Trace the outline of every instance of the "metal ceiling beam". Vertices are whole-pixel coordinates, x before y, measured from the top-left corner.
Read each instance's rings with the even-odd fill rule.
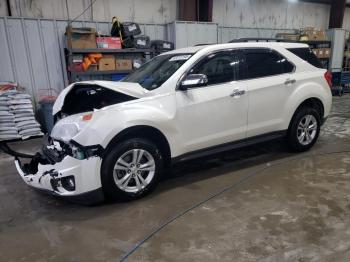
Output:
[[[329,28],[342,28],[344,15],[346,6],[346,0],[333,0],[331,4],[330,16],[329,21]]]
[[[332,5],[330,4],[334,1],[332,0],[298,0],[301,2],[307,2],[314,3],[323,4]],[[346,3],[346,7],[350,7],[350,3]]]

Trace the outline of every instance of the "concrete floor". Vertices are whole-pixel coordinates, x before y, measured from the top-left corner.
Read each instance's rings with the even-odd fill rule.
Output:
[[[118,261],[143,240],[148,239],[127,257],[128,261],[349,261],[350,251],[350,95],[339,98],[334,98],[333,112],[323,128],[319,141],[310,152],[299,154],[290,154],[281,142],[267,143],[223,154],[210,159],[196,160],[177,167],[167,176],[154,193],[144,199],[127,203],[114,203],[91,207],[86,207],[65,202],[35,191],[24,184],[16,173],[11,158],[0,154],[0,261]],[[40,140],[16,146],[26,151],[36,151],[40,146]]]

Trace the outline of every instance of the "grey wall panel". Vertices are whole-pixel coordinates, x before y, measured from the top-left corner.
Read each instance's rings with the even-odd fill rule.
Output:
[[[49,88],[49,80],[48,69],[46,66],[46,61],[45,57],[43,53],[44,47],[41,40],[39,28],[37,20],[24,20],[24,26],[28,41],[28,46],[27,52],[30,57],[30,61],[31,71],[33,79],[33,83],[35,91],[38,96],[38,90],[47,89]]]
[[[1,56],[0,63],[0,81],[15,81],[15,76],[14,76],[12,60],[11,59],[9,49],[8,36],[7,38],[5,19],[0,19],[0,58]]]
[[[180,21],[176,21],[167,25],[167,34],[168,40],[174,42],[175,48],[179,48],[196,45],[197,44],[214,43],[218,43],[218,25],[214,23],[189,22]]]
[[[88,8],[81,16],[79,20],[91,21],[89,20],[110,22],[113,16],[117,16],[122,21],[133,21],[143,23],[168,23],[176,19],[177,7],[177,0],[171,0],[102,0],[96,1],[93,6],[89,9],[90,0],[10,0],[12,8],[12,14],[15,16],[21,16],[33,18],[62,19],[67,20],[72,19],[81,14],[84,9]],[[0,13],[5,12],[6,8],[1,6],[1,2],[5,0],[0,0]]]
[[[0,16],[7,16],[8,14],[8,9],[6,0],[0,0]]]
[[[219,42],[222,43],[226,43],[233,39],[242,38],[256,37],[265,38],[275,38],[276,33],[295,33],[295,30],[289,29],[279,29],[257,28],[247,28],[227,27],[219,27],[218,33],[219,37]]]
[[[39,94],[40,96],[53,95],[58,95],[64,87],[63,75],[63,71],[61,59],[59,42],[57,37],[55,25],[52,20],[39,20],[39,31],[41,26],[42,35],[43,51],[46,58],[46,65],[48,69],[49,83],[45,91],[41,89]]]
[[[12,49],[10,46],[10,51],[12,51],[12,60],[14,64],[15,69],[15,80],[22,86],[26,88],[28,93],[30,93],[34,97],[36,97],[33,89],[35,84],[32,81],[32,76],[30,70],[30,61],[28,60],[26,43],[24,35],[24,31],[22,27],[22,19],[7,19],[8,31],[9,39],[9,45],[12,45]]]
[[[310,26],[319,27],[326,29],[328,26],[330,7],[330,5],[316,3],[312,3],[300,1],[260,0],[215,0],[213,3],[213,22],[217,23],[221,26],[259,28],[277,28],[290,29]]]
[[[152,40],[166,40],[166,27],[165,25],[155,24],[140,24],[140,27],[143,34],[148,35],[151,39]]]
[[[109,35],[111,30],[111,28],[110,23],[98,22],[97,23],[97,30],[99,34]]]

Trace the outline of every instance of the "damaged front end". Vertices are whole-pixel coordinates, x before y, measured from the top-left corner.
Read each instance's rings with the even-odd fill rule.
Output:
[[[106,107],[112,107],[118,104],[130,102],[145,96],[147,93],[139,84],[131,83],[122,83],[103,81],[88,81],[72,84],[61,92],[56,101],[53,108],[53,115],[56,123],[51,132],[50,137],[47,138],[41,151],[35,155],[30,157],[31,161],[27,163],[22,163],[19,158],[27,156],[11,154],[16,157],[15,164],[18,172],[26,183],[32,187],[48,191],[56,195],[64,197],[78,197],[86,195],[93,195],[93,199],[103,199],[100,171],[102,160],[103,151],[102,142],[105,138],[106,122],[111,122],[102,117],[110,114],[115,115],[115,111],[106,110]]]
[[[73,141],[67,142],[55,140],[49,137],[47,138],[41,151],[33,156],[30,162],[22,164],[18,157],[16,157],[15,164],[18,172],[21,176],[25,183],[35,188],[48,191],[58,196],[80,198],[86,202],[86,198],[98,202],[104,199],[101,188],[100,171],[101,160],[103,149],[100,145],[85,147]]]

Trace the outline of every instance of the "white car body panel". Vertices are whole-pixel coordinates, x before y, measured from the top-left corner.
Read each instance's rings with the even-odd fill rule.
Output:
[[[74,176],[75,178],[76,189],[73,191],[67,191],[62,188],[53,193],[63,196],[68,196],[77,195],[81,194],[101,188],[101,181],[100,176],[95,175],[100,173],[101,160],[97,157],[93,157],[82,160],[78,160],[67,155],[62,161],[53,165],[43,165],[39,164],[37,174],[24,174],[20,167],[19,163],[16,159],[16,168],[19,173],[25,182],[27,184],[35,188],[41,189],[54,192],[50,181],[52,177],[48,174],[44,173],[54,169],[58,174],[58,179],[62,177],[70,176]],[[38,174],[44,174],[42,175],[36,175]]]
[[[182,141],[181,142],[183,148],[182,153],[193,151],[237,140],[243,140],[246,136],[248,101],[247,95],[231,97],[233,90],[238,89],[240,85],[236,82],[230,82],[228,83],[215,85],[204,88],[196,88],[188,90],[185,92],[176,92],[177,111],[175,121],[180,130],[186,130],[186,132],[181,132]]]
[[[66,117],[65,121],[74,123],[82,121],[82,117],[88,113],[92,113],[92,117],[72,139],[79,144],[87,147],[97,145],[106,148],[114,138],[123,131],[136,126],[145,126],[152,127],[160,131],[166,138],[170,147],[171,158],[175,158],[188,153],[231,142],[238,141],[272,132],[287,130],[293,115],[300,104],[308,98],[318,98],[324,106],[324,117],[328,117],[331,107],[331,91],[324,77],[325,70],[316,68],[284,48],[308,47],[304,44],[286,43],[252,43],[248,42],[192,47],[172,51],[164,54],[175,54],[194,53],[173,75],[158,88],[150,91],[143,88],[137,83],[101,81],[86,81],[79,84],[93,84],[128,95],[137,99],[95,110]],[[269,77],[237,81],[221,84],[190,89],[183,91],[177,90],[177,85],[183,75],[200,59],[213,52],[224,50],[231,50],[250,47],[257,48],[271,48],[283,55],[295,65],[295,72]],[[81,194],[101,187],[100,169],[102,160],[98,157],[92,157],[80,160],[68,156],[54,165],[39,165],[38,174],[54,168],[63,176],[72,175],[76,177],[76,192],[54,192],[58,194]],[[17,163],[19,172],[26,183],[35,187],[51,190],[46,177],[39,181],[39,176],[35,174],[24,175]],[[57,99],[52,112],[56,115],[62,108],[66,96],[74,87],[74,83],[62,91]],[[246,92],[242,95],[231,96],[232,92],[237,89]],[[295,83],[285,84],[287,79],[296,79]],[[59,120],[56,125],[61,125]]]

